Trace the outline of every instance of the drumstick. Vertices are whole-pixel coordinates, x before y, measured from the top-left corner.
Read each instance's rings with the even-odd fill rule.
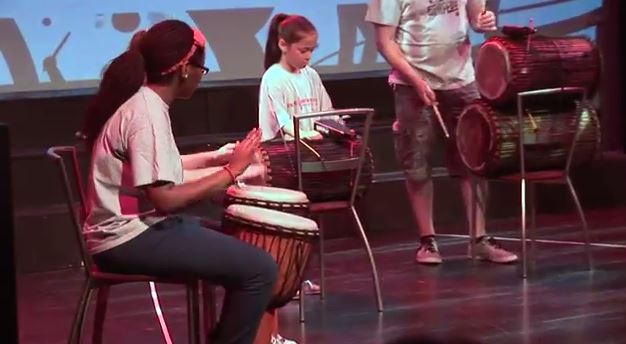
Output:
[[[435,114],[443,131],[446,138],[449,138],[450,136],[449,134],[446,126],[441,115],[437,106],[434,102],[432,106],[433,107]]]
[[[299,139],[300,143],[313,153],[317,158],[321,160],[321,155],[312,147],[304,141],[301,139]]]
[[[531,123],[531,125],[533,129],[533,131],[537,131],[538,129],[538,127],[530,111],[527,111],[527,116],[528,116]]]

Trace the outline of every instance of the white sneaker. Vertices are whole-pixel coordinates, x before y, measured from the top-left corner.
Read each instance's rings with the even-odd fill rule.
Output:
[[[438,250],[437,244],[434,237],[430,236],[428,237],[420,238],[420,244],[416,253],[416,262],[424,264],[438,264],[442,263],[442,259],[440,254]]]
[[[303,281],[303,288],[306,296],[307,295],[319,295],[321,291],[321,287],[317,284],[310,280],[307,280]],[[300,292],[299,289],[293,299],[294,300],[298,300],[300,296]]]
[[[479,242],[474,244],[475,254],[475,259],[480,260],[484,260],[496,263],[510,263],[514,262],[518,260],[518,256],[515,254],[504,249],[500,247],[498,243],[493,237],[489,237],[485,236]],[[471,251],[469,251],[470,257],[471,255]],[[468,249],[471,250],[471,247]]]
[[[277,335],[272,335],[270,344],[298,344],[296,341],[284,338],[279,334],[275,334]]]

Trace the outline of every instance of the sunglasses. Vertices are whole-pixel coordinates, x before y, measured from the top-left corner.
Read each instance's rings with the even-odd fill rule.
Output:
[[[201,69],[202,71],[202,75],[207,75],[210,70],[208,67],[193,63],[189,62],[188,64],[197,68]]]

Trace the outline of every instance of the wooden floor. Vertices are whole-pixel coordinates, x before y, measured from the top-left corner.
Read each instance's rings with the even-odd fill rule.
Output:
[[[588,214],[593,233],[593,242],[612,243],[604,247],[594,247],[595,268],[591,273],[585,269],[583,247],[573,242],[581,240],[574,215],[540,217],[539,239],[550,239],[560,243],[546,242],[537,245],[534,273],[527,281],[520,278],[519,265],[498,265],[468,261],[466,239],[453,234],[462,232],[457,228],[441,228],[440,249],[445,259],[444,264],[435,267],[418,265],[413,261],[416,245],[414,231],[408,230],[372,237],[382,283],[385,311],[381,315],[376,311],[370,279],[369,266],[357,239],[337,239],[327,244],[327,299],[322,302],[316,297],[307,298],[305,325],[298,322],[298,307],[295,301],[281,311],[281,333],[302,343],[336,343],[381,344],[406,335],[458,336],[474,339],[482,343],[626,343],[626,208],[607,211],[595,211]],[[19,282],[20,335],[22,344],[65,343],[77,301],[83,276],[78,269],[20,276]],[[105,343],[164,343],[152,306],[146,283],[113,288],[105,328]],[[157,286],[174,344],[187,342],[184,291],[180,287]],[[498,221],[490,224],[498,236],[512,238],[501,243],[507,248],[518,251],[516,221]],[[84,332],[88,337],[91,331],[91,312]],[[309,276],[315,278],[318,273],[314,264]]]

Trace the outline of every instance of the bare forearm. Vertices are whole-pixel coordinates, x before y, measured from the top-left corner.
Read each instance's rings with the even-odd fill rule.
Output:
[[[188,170],[186,169],[183,170],[184,176],[184,182],[186,183],[198,180],[199,179],[216,173],[223,169],[221,166],[213,166],[211,167],[201,168]]]
[[[487,9],[485,0],[469,0],[466,5],[467,13],[468,20],[472,28],[476,32],[481,33],[492,32],[497,30],[497,19],[495,13]]]
[[[174,213],[193,205],[228,187],[233,181],[231,176],[226,170],[222,169],[220,171],[177,185],[171,184],[149,190],[146,192],[154,194],[150,198],[157,210],[162,213]]]
[[[261,137],[260,131],[255,128],[249,132],[241,142],[234,147],[231,158],[228,164],[219,171],[199,178],[195,180],[189,180],[182,184],[176,185],[172,183],[158,185],[154,184],[147,186],[144,190],[148,198],[159,212],[167,214],[175,212],[190,206],[204,199],[210,198],[214,194],[225,189],[228,185],[232,184],[236,179],[254,159],[255,154],[258,150]]]
[[[206,152],[202,152],[193,154],[189,154],[181,156],[183,168],[186,170],[200,169],[213,166],[219,165],[220,161],[218,161],[218,155],[216,151],[210,151]]]
[[[397,27],[379,24],[375,24],[376,40],[378,48],[381,53],[387,60],[391,66],[403,76],[406,82],[415,89],[420,99],[427,105],[431,105],[436,102],[436,95],[425,80],[421,76],[415,68],[408,62],[395,39]]]
[[[295,131],[292,123],[288,123],[282,127],[283,133],[288,137],[295,138]],[[304,130],[300,130],[300,138],[305,139],[309,138],[316,135],[317,132],[314,130],[306,131]]]
[[[394,70],[396,70],[409,82],[414,85],[423,80],[415,69],[409,64],[399,46],[395,41],[379,39],[377,42],[378,50],[383,56]]]
[[[484,32],[477,25],[477,19],[481,13],[485,10],[485,0],[468,0],[466,4],[466,10],[469,23],[473,30],[477,32]]]
[[[284,133],[284,134],[288,135],[292,137],[295,137],[295,131],[294,126],[292,122],[289,122],[284,125],[281,128]]]

